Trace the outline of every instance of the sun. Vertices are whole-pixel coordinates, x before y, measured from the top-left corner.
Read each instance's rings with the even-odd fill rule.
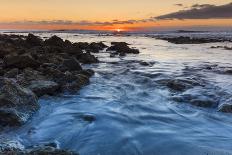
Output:
[[[117,32],[121,32],[121,29],[116,29]]]

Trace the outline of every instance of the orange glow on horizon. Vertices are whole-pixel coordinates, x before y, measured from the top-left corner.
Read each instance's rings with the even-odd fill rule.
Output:
[[[232,24],[232,19],[214,19],[202,20],[198,19],[200,20],[165,20],[154,22],[146,22],[144,23],[142,22],[134,24],[121,24],[113,25],[91,26],[87,26],[89,25],[84,26],[72,24],[61,25],[61,24],[32,24],[0,24],[0,29],[11,29],[28,30],[26,29],[33,30],[78,30],[76,29],[83,30],[99,30],[117,32],[136,31],[145,30],[150,28],[159,29],[165,28],[186,27],[201,27],[205,26],[218,27],[230,27]]]

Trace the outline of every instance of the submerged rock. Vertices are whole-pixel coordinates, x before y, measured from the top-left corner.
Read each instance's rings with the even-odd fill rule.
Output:
[[[202,107],[216,107],[218,105],[219,101],[219,97],[215,94],[215,90],[213,89],[208,88],[208,90],[203,88],[204,87],[195,87],[195,88],[187,90],[187,91],[181,94],[177,95],[175,95],[172,99],[178,102],[187,103],[191,104],[195,106]]]
[[[184,79],[178,78],[174,79],[164,79],[157,81],[159,84],[165,85],[170,89],[174,91],[179,91],[181,92],[194,87],[195,86],[199,86],[204,85],[201,82],[196,80],[197,79],[187,78]]]
[[[39,104],[38,106],[37,98],[34,93],[30,90],[22,87],[12,80],[5,78],[1,78],[0,81],[0,124],[3,125],[15,126],[24,124],[31,116],[35,111],[39,109]]]
[[[232,98],[225,101],[225,102],[220,105],[219,104],[218,111],[228,113],[232,113]]]

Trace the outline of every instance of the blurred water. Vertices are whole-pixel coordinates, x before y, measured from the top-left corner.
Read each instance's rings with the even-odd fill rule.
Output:
[[[171,99],[172,93],[169,89],[161,85],[157,84],[157,80],[177,77],[191,77],[202,78],[211,86],[204,88],[216,95],[218,91],[224,92],[231,97],[232,91],[232,76],[211,71],[198,69],[205,65],[218,65],[222,67],[232,67],[232,51],[220,49],[211,49],[210,46],[225,45],[231,46],[231,43],[219,43],[196,45],[177,45],[147,37],[139,36],[104,36],[63,33],[59,33],[58,36],[76,42],[94,42],[103,41],[109,45],[111,41],[124,41],[130,43],[132,47],[138,48],[141,52],[139,55],[129,55],[126,57],[109,58],[109,53],[102,52],[97,55],[102,62],[98,64],[88,65],[84,67],[94,69],[97,74],[91,79],[91,83],[75,95],[66,95],[58,97],[48,97],[40,99],[41,108],[39,112],[35,114],[32,120],[19,129],[10,130],[7,134],[14,136],[27,146],[47,142],[57,142],[61,148],[71,149],[78,152],[82,155],[187,155],[228,155],[232,154],[232,123],[231,114],[225,114],[217,112],[217,107],[213,108],[201,108],[193,106],[189,104],[181,104],[176,102]],[[82,119],[86,116],[93,116],[97,119],[91,123]],[[138,62],[142,60],[154,64],[150,66],[141,66]],[[47,37],[54,34],[48,33],[36,34]],[[220,95],[219,100],[223,99],[226,96]],[[186,75],[186,68],[191,68]]]

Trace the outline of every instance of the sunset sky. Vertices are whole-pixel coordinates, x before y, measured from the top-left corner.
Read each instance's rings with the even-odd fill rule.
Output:
[[[125,30],[154,30],[178,28],[205,27],[228,27],[232,26],[232,7],[231,0],[162,0],[87,0],[0,0],[0,8],[1,12],[0,17],[0,29],[81,29],[104,30],[114,30],[118,29]]]

